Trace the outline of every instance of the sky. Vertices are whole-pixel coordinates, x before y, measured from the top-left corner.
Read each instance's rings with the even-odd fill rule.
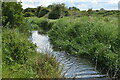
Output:
[[[74,6],[80,9],[81,10],[87,10],[91,8],[95,10],[97,9],[100,10],[98,9],[103,8],[107,10],[118,10],[118,4],[119,0],[21,0],[23,6],[24,9],[29,7],[32,8],[36,8],[38,6],[42,6],[40,5],[45,6],[47,6],[54,3],[66,3],[64,4],[68,7]],[[17,0],[19,1],[21,1],[19,0]]]

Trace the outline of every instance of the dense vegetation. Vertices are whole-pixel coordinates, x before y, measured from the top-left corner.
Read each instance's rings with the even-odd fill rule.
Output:
[[[29,26],[29,30],[37,30],[41,33],[45,33],[44,34],[49,31],[52,27],[52,26],[54,23],[54,21],[52,21],[46,18],[42,18],[32,17],[27,17],[26,19],[27,23],[30,27]]]
[[[12,30],[6,29],[4,29],[3,32],[3,41],[2,39],[3,47],[3,58],[2,56],[3,60],[3,78],[45,78],[60,77],[60,72],[58,70],[58,62],[53,58],[46,54],[43,54],[45,55],[36,52],[35,50],[36,46],[28,40],[28,37],[20,32],[16,29],[10,29]]]
[[[84,56],[84,57],[89,59],[94,62],[98,69],[103,72],[108,74],[112,77],[120,78],[120,48],[119,41],[118,22],[117,18],[119,10],[109,10],[109,11],[102,8],[99,10],[95,10],[89,9],[86,11],[80,11],[78,8],[74,7],[66,7],[65,4],[54,4],[50,5],[47,7],[39,6],[36,8],[27,8],[23,10],[22,7],[21,3],[17,3],[13,2],[9,3],[6,2],[2,4],[2,17],[3,29],[2,42],[3,48],[2,46],[3,53],[2,57],[3,61],[3,78],[57,78],[61,77],[60,72],[58,68],[59,63],[57,62],[55,58],[46,54],[43,54],[36,52],[36,45],[35,45],[29,40],[28,39],[30,35],[32,30],[38,30],[40,34],[41,33],[48,34],[49,36],[54,49],[60,51],[65,51],[71,55]]]
[[[2,77],[5,78],[57,78],[61,77],[60,72],[61,71],[57,68],[60,66],[58,66],[59,64],[54,57],[47,55],[49,54],[44,54],[36,52],[36,45],[35,45],[29,40],[28,40],[31,31],[36,29],[40,27],[36,27],[31,25],[32,22],[28,23],[30,22],[25,18],[24,18],[23,14],[23,10],[21,4],[22,3],[8,2],[4,2],[6,3],[2,3],[2,8],[3,12],[2,19],[3,26],[2,43],[2,61],[3,59],[2,66]],[[45,23],[42,21],[40,21],[44,23],[40,24],[38,25],[41,25]]]
[[[66,52],[71,54],[72,55],[84,56],[85,57],[92,60],[100,70],[110,74],[110,76],[115,77],[120,77],[120,56],[120,49],[118,43],[119,45],[118,32],[118,25],[117,18],[115,17],[88,17],[74,18],[70,17],[72,18],[64,18],[57,20],[55,24],[54,24],[52,28],[49,32],[48,34],[53,45],[55,50],[66,51]]]
[[[72,6],[74,7],[66,7],[64,3],[60,3],[62,4],[56,4],[48,5],[48,7],[39,6],[36,8],[28,8],[24,9],[24,13],[26,17],[34,17],[32,16],[36,17],[40,17],[38,18],[42,17],[52,19],[58,19],[64,17],[70,17],[70,16],[74,17],[72,16],[76,17],[91,16],[99,16],[103,17],[108,16],[116,16],[116,18],[119,14],[119,11],[117,10],[106,10],[103,8],[102,8],[99,10],[93,10],[92,8],[87,10],[80,11],[80,9],[77,9],[79,8]]]

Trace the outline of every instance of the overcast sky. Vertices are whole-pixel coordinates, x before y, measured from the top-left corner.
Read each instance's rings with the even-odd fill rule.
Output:
[[[47,6],[53,3],[65,3],[67,7],[74,6],[80,9],[81,10],[88,10],[89,8],[96,9],[105,8],[103,9],[111,10],[118,9],[118,4],[119,0],[21,0],[22,2],[23,7],[24,9],[29,7],[34,8],[38,6],[42,6],[40,5],[45,6]]]

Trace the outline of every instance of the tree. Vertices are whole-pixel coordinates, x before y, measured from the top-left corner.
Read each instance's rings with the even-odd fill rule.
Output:
[[[23,16],[23,12],[22,14],[23,11],[22,6],[20,2],[16,3],[18,2],[3,2],[2,5],[2,20],[3,26],[6,26],[8,23],[10,28],[16,27],[19,26],[23,25],[22,24],[22,22],[24,17]]]
[[[31,12],[25,12],[24,15],[26,17],[33,17],[35,15]]]
[[[101,7],[100,11],[104,11],[106,9],[102,8]]]
[[[27,8],[23,10],[25,11],[24,12],[26,16],[26,12],[32,14],[34,14],[34,16],[38,16],[36,14],[37,8]]]
[[[63,4],[52,4],[54,5],[51,12],[50,13],[48,17],[50,19],[57,19],[61,17],[62,16],[64,16],[65,11],[64,13],[65,9],[65,4],[61,3]]]
[[[54,6],[55,5],[48,5],[48,7],[47,8],[52,10]]]
[[[89,8],[87,12],[89,12],[87,13],[91,15],[93,12],[92,8],[90,10]]]
[[[69,16],[71,14],[67,11],[68,10],[64,11],[65,16]]]
[[[79,8],[72,6],[74,7],[69,7],[69,10],[78,11],[80,11]]]
[[[45,8],[43,8],[39,11],[38,16],[38,17],[42,17],[48,13],[49,13],[49,10]]]
[[[40,6],[38,6],[37,9],[36,14],[38,18],[39,14],[39,13],[42,7]]]

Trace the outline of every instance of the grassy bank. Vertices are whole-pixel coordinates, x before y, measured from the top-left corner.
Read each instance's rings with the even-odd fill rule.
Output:
[[[17,29],[7,29],[3,28],[2,43],[2,47],[3,45],[2,49],[3,51],[2,55],[4,56],[2,56],[3,62],[2,77],[5,78],[57,78],[61,77],[59,67],[58,69],[59,65],[58,67],[59,63],[56,60],[56,59],[51,56],[49,56],[49,55],[36,52],[36,48],[37,48],[32,42],[28,40],[28,36],[23,33],[22,33]]]
[[[28,24],[30,29],[28,30],[36,30],[40,33],[42,34],[46,34],[52,27],[55,21],[53,20],[52,20],[45,18],[29,17],[26,18],[27,24]]]
[[[107,74],[110,73],[108,74],[112,77],[120,77],[120,56],[119,42],[118,33],[118,23],[117,18],[113,17],[88,17],[74,18],[70,17],[72,18],[63,18],[56,21],[52,27],[52,28],[48,33],[49,36],[52,44],[54,45],[54,49],[57,50],[62,51],[60,50],[65,51],[73,55],[83,56],[87,57],[87,58],[92,60],[101,71]]]

